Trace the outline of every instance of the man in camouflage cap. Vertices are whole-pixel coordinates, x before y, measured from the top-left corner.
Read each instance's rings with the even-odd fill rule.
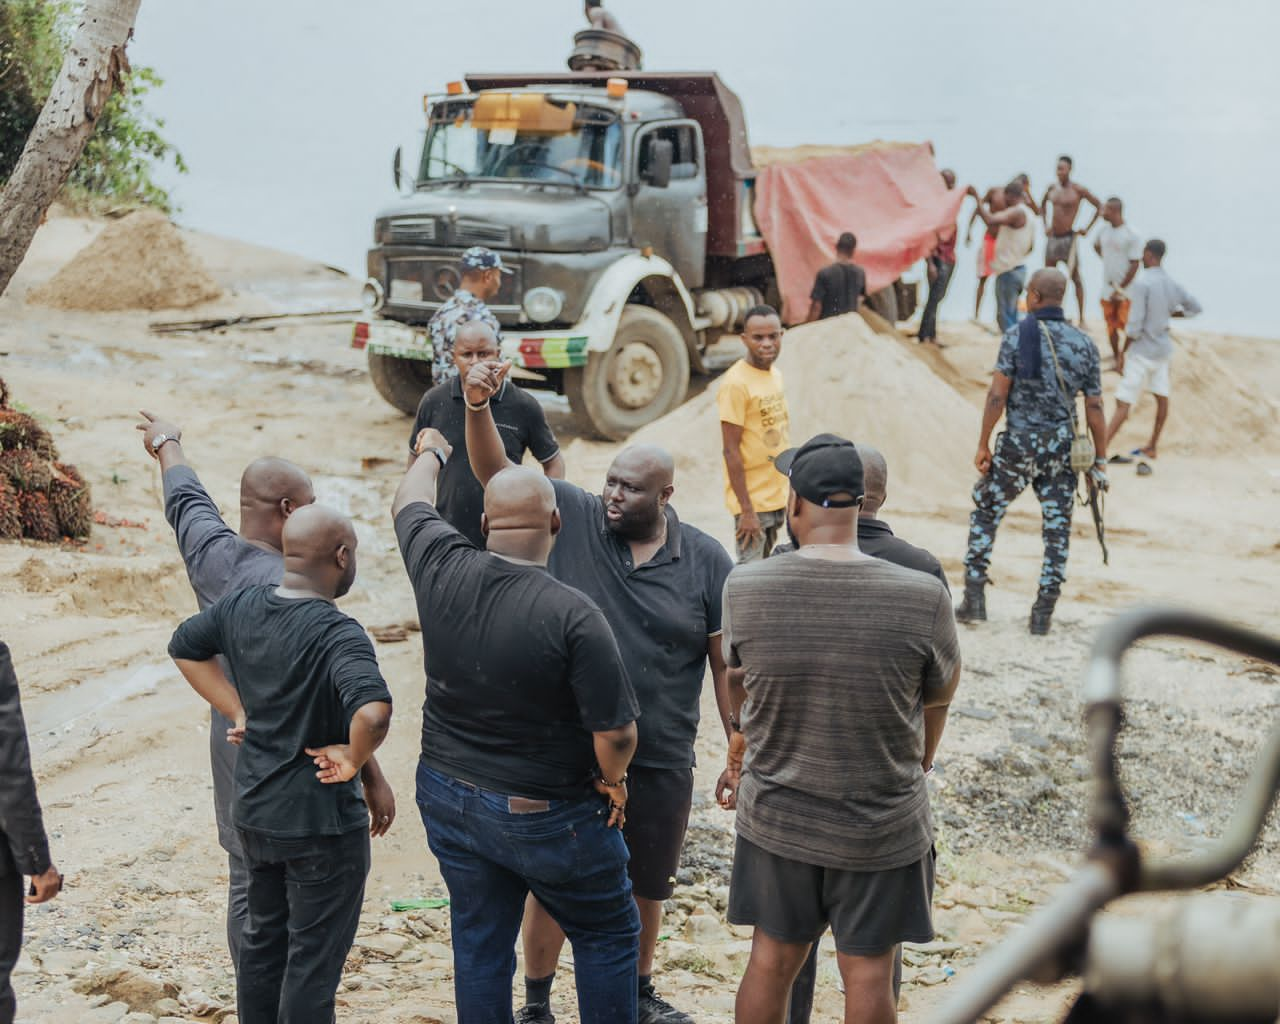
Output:
[[[478,320],[490,324],[500,344],[502,331],[499,322],[486,304],[500,292],[503,274],[513,273],[503,263],[499,254],[487,248],[477,246],[466,250],[460,258],[460,284],[453,294],[431,318],[429,328],[433,349],[433,384],[438,385],[457,376],[452,354],[456,330],[465,323]]]
[[[1044,269],[1036,272],[1027,289],[1028,316],[1005,332],[985,406],[975,465],[982,477],[975,486],[965,567],[964,600],[955,613],[960,622],[986,621],[984,589],[996,532],[1011,502],[1028,486],[1032,486],[1042,507],[1044,556],[1039,592],[1030,614],[1030,633],[1045,635],[1065,576],[1077,474],[1070,467],[1076,394],[1084,392],[1087,424],[1095,446],[1096,460],[1089,474],[1097,486],[1106,489],[1106,427],[1101,396],[1099,351],[1090,337],[1065,321],[1062,306],[1067,281],[1058,270]],[[1008,406],[1006,430],[997,437],[994,455],[989,447],[991,433]]]

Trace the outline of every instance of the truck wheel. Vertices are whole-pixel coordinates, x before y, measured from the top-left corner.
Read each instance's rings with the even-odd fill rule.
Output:
[[[689,357],[684,338],[670,318],[650,307],[639,305],[625,306],[612,345],[607,351],[589,353],[586,367],[565,370],[564,389],[582,433],[620,441],[642,426],[672,410],[686,398],[690,375]]]
[[[895,286],[891,284],[885,288],[867,297],[866,301],[868,306],[892,325],[897,323],[899,318],[897,296]]]
[[[415,415],[423,395],[432,385],[431,363],[425,360],[407,359],[368,352],[368,365],[370,376],[377,391],[391,405],[407,415]]]

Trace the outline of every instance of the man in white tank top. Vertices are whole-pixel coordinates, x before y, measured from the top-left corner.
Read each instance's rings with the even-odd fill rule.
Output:
[[[1026,278],[1025,260],[1033,250],[1035,235],[1034,222],[1024,201],[1023,185],[1015,180],[1004,188],[1005,208],[997,212],[992,210],[971,186],[969,192],[978,201],[977,214],[989,228],[997,229],[995,254],[990,270],[996,277],[996,292],[999,328],[1003,333],[1017,322],[1017,306]]]

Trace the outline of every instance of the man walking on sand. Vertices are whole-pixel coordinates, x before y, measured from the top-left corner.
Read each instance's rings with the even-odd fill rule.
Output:
[[[838,239],[836,245],[836,261],[817,273],[811,294],[811,303],[806,322],[811,322],[857,311],[866,294],[866,279],[865,270],[853,262],[857,242],[854,233],[845,232]]]
[[[898,944],[932,941],[933,833],[925,777],[931,768],[961,671],[955,623],[947,590],[933,577],[872,557],[859,549],[857,519],[864,492],[863,467],[852,442],[825,433],[778,457],[777,468],[789,481],[788,526],[799,550],[735,569],[726,584],[724,643],[729,664],[744,671],[731,677],[731,706],[742,731],[735,733],[716,797],[725,809],[737,808],[737,836],[728,908],[729,922],[754,927],[750,958],[736,998],[737,1024],[782,1024],[792,983],[814,944],[830,925],[845,987],[845,1024],[890,1024],[897,1019],[892,980]]]
[[[1136,275],[1141,261],[1143,247],[1139,236],[1124,221],[1122,199],[1113,196],[1107,199],[1103,207],[1102,215],[1105,225],[1098,234],[1093,247],[1103,262],[1103,296],[1101,304],[1116,372],[1124,372],[1124,352],[1120,345],[1120,334],[1126,327],[1130,306],[1128,290]]]
[[[1014,180],[1003,189],[1003,208],[996,211],[980,200],[975,189],[970,185],[969,194],[979,201],[976,212],[990,230],[996,229],[995,254],[991,264],[991,271],[996,277],[997,320],[1001,331],[1008,331],[1016,324],[1018,317],[1018,303],[1026,278],[1026,259],[1032,252],[1035,235],[1034,222],[1023,199],[1024,195],[1022,185]]]
[[[426,656],[426,687],[416,796],[429,843],[450,893],[457,1024],[499,1024],[512,1021],[511,985],[516,963],[514,947],[530,892],[568,936],[574,951],[580,1020],[585,1024],[635,1024],[637,1009],[637,949],[640,924],[627,873],[627,848],[621,834],[629,808],[629,767],[636,748],[638,706],[611,629],[599,607],[581,592],[556,580],[546,567],[562,525],[555,487],[542,473],[509,464],[485,479],[484,530],[489,548],[479,551],[444,521],[434,507],[437,475],[453,455],[442,434],[428,428],[418,439],[418,460],[409,468],[391,507],[397,538],[417,602]]]
[[[774,365],[780,353],[783,332],[779,315],[771,306],[759,305],[748,311],[741,336],[748,354],[730,367],[722,376],[717,397],[722,436],[726,483],[726,503],[734,518],[738,563],[768,557],[785,523],[786,484],[773,469],[774,458],[789,446],[789,416],[781,371]]]
[[[200,611],[206,609],[230,593],[250,586],[279,584],[284,574],[282,533],[287,520],[297,510],[316,501],[311,481],[299,467],[281,458],[260,458],[249,464],[241,476],[239,533],[230,528],[184,455],[181,427],[143,410],[144,421],[138,425],[145,451],[160,464],[166,517],[172,528]],[[216,706],[211,708],[210,753],[218,842],[228,854],[227,942],[234,967],[238,963],[243,934],[247,925],[249,872],[232,815],[238,747],[223,740],[232,724],[221,716]],[[385,835],[395,817],[395,798],[376,760],[372,756],[361,771],[364,793],[371,817],[370,835]],[[235,675],[225,658],[219,664],[234,686]]]
[[[941,302],[945,296],[955,267],[957,228],[954,224],[937,232],[934,250],[926,260],[929,289],[917,336],[919,343],[937,343],[937,315]],[[945,169],[940,172],[947,190],[954,190],[957,182],[955,171]]]
[[[480,549],[486,545],[479,525],[483,512],[483,488],[472,472],[465,450],[465,400],[462,382],[470,368],[480,362],[500,359],[498,339],[489,323],[477,319],[463,324],[456,331],[452,353],[456,376],[432,388],[422,397],[409,439],[410,463],[417,458],[413,453],[420,431],[429,427],[440,431],[457,454],[440,474],[436,505],[442,517]],[[548,423],[541,404],[530,394],[508,380],[492,398],[491,405],[509,460],[520,465],[526,451],[531,451],[548,477],[563,478],[565,469],[559,445]]]
[[[728,695],[720,634],[722,589],[733,563],[718,541],[679,519],[670,501],[674,488],[674,466],[669,452],[653,446],[637,445],[624,449],[609,466],[601,494],[592,494],[565,481],[553,481],[562,527],[548,564],[553,577],[594,599],[612,628],[637,697],[644,725],[630,770],[630,797],[623,835],[631,857],[627,866],[641,923],[638,970],[638,1019],[641,1024],[690,1024],[692,1019],[658,994],[652,972],[665,901],[672,896],[692,804],[694,752],[705,676],[709,667],[722,725],[728,733]],[[516,1017],[521,1024],[552,1023],[551,994],[564,934],[538,900],[530,900],[524,926],[526,1004]],[[480,364],[467,377],[467,449],[477,478],[486,484],[508,466],[492,415],[491,397],[500,387],[510,364]]]
[[[1144,270],[1131,287],[1131,305],[1127,323],[1123,378],[1116,391],[1116,407],[1107,430],[1108,445],[1126,420],[1133,405],[1145,390],[1150,390],[1155,397],[1156,411],[1152,434],[1147,446],[1133,451],[1129,457],[1117,456],[1112,461],[1126,463],[1139,458],[1138,474],[1146,476],[1153,472],[1148,461],[1156,460],[1158,442],[1169,413],[1170,369],[1174,348],[1168,329],[1171,319],[1193,317],[1203,311],[1201,305],[1188,291],[1166,273],[1162,264],[1167,245],[1161,240],[1152,238],[1144,248],[1142,257]]]
[[[1030,613],[1029,628],[1033,635],[1046,635],[1065,575],[1077,478],[1069,462],[1076,421],[1076,395],[1084,393],[1087,422],[1097,456],[1089,476],[1105,491],[1106,444],[1098,353],[1091,338],[1065,321],[1061,304],[1066,290],[1066,277],[1054,269],[1037,270],[1028,289],[1028,314],[1017,327],[1006,332],[1001,345],[984,409],[975,465],[981,477],[973,489],[973,504],[965,562],[964,600],[955,615],[960,622],[986,621],[985,588],[996,532],[1011,502],[1028,486],[1033,487],[1042,509],[1044,556],[1038,594]],[[997,437],[993,455],[990,436],[1007,408],[1007,429]]]
[[[1071,156],[1063,155],[1058,160],[1056,171],[1056,182],[1047,189],[1041,203],[1041,214],[1048,234],[1045,253],[1045,268],[1054,268],[1060,263],[1065,263],[1077,295],[1080,328],[1085,326],[1085,302],[1083,281],[1079,271],[1077,250],[1078,238],[1089,235],[1101,214],[1101,203],[1089,190],[1071,179],[1073,164]],[[1095,214],[1083,230],[1077,230],[1075,226],[1080,205],[1083,200],[1093,204]],[[1050,207],[1052,207],[1052,218],[1050,222]]]
[[[336,990],[358,926],[370,859],[368,812],[357,775],[388,733],[392,701],[365,629],[334,606],[348,592],[356,576],[356,534],[349,519],[330,509],[310,504],[292,513],[282,530],[285,570],[280,586],[253,586],[234,592],[177,627],[168,651],[192,688],[233,724],[224,739],[242,746],[236,765],[233,817],[249,872],[249,915],[237,971],[238,1019],[245,1024],[285,1024],[334,1021]],[[224,656],[237,681],[232,686],[216,657]]]
[[[7,645],[0,640],[0,1024],[15,1024],[17,1001],[9,979],[21,953],[24,917],[23,876],[29,876],[31,888],[24,901],[29,904],[42,904],[54,898],[61,891],[63,879],[51,859],[31,765],[28,737],[21,708],[18,682]]]
[[[477,246],[465,250],[460,259],[460,282],[453,294],[431,317],[428,327],[433,349],[432,376],[436,386],[459,375],[452,353],[457,331],[463,324],[477,320],[489,324],[500,343],[502,326],[486,304],[497,296],[502,287],[502,277],[514,273],[505,267],[499,254],[485,247]]]

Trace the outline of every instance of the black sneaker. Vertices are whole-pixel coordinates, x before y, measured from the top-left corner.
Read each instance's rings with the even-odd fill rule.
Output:
[[[639,991],[637,1024],[695,1024],[692,1017],[674,1007],[656,993],[654,987],[651,983]]]
[[[556,1019],[550,1010],[548,1004],[529,1004],[518,1010],[514,1016],[514,1024],[555,1024]]]

